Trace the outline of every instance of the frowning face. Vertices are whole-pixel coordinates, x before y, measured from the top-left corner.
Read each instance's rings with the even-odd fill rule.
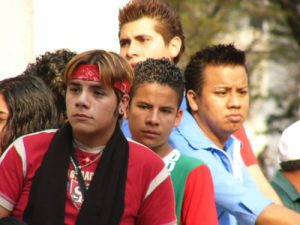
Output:
[[[245,120],[248,112],[249,104],[248,76],[244,67],[242,66],[209,66],[204,69],[204,78],[203,87],[201,93],[197,93],[190,91],[187,93],[190,105],[195,119],[206,135],[216,143],[224,143],[232,133],[239,129]]]

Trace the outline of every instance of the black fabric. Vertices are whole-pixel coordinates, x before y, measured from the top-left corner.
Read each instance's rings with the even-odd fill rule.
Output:
[[[125,202],[125,189],[129,152],[129,147],[126,139],[117,125],[111,138],[108,142],[101,157],[99,165],[96,170],[92,181],[86,194],[86,197],[79,212],[76,225],[115,225],[119,224],[123,214]],[[64,225],[64,213],[67,185],[67,176],[72,148],[72,130],[70,124],[66,124],[54,137],[42,163],[33,180],[28,205],[25,212],[24,219],[29,225]]]
[[[0,219],[0,225],[27,225],[26,223],[14,217],[10,216],[11,217],[7,217]]]

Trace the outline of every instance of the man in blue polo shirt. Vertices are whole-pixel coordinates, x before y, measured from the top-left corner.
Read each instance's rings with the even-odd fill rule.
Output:
[[[241,127],[247,115],[249,106],[249,96],[248,77],[245,64],[245,53],[235,48],[232,44],[227,45],[218,45],[206,48],[198,52],[192,57],[185,70],[186,88],[186,97],[188,105],[187,111],[184,112],[182,121],[171,135],[171,144],[182,151],[183,153],[203,160],[209,167],[211,171],[213,179],[218,216],[220,225],[230,225],[241,224],[245,225],[274,224],[300,224],[300,216],[294,212],[282,206],[276,205],[259,191],[256,185],[251,178],[244,164],[240,154],[241,143],[231,135]]]

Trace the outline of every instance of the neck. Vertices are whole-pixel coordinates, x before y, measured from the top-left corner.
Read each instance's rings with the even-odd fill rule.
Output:
[[[300,193],[300,169],[298,170],[292,171],[288,171],[290,172],[283,171],[283,173],[286,177],[291,183],[298,192]]]
[[[197,113],[193,114],[193,117],[197,123],[199,127],[202,131],[215,145],[221,149],[224,149],[225,144],[228,139],[230,136],[230,134],[226,135],[217,135],[217,132],[211,129],[208,128],[210,127],[206,125],[201,119],[198,115],[199,114],[195,114]]]
[[[167,143],[166,143],[163,145],[159,146],[155,148],[152,148],[152,150],[162,158],[163,158],[171,152],[173,148]]]
[[[87,147],[93,149],[93,148],[106,145],[108,141],[109,141],[113,134],[115,129],[113,128],[115,127],[110,127],[112,128],[107,129],[103,132],[87,133],[81,132],[77,132],[73,131],[73,135],[76,140]]]

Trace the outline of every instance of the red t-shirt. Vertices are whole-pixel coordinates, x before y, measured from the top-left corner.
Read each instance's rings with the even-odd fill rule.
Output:
[[[234,136],[239,139],[242,143],[241,155],[246,166],[252,166],[250,165],[258,164],[258,162],[255,155],[254,154],[253,150],[250,143],[245,131],[244,127],[242,126],[241,128],[234,133]]]
[[[167,224],[176,224],[174,193],[171,180],[163,162],[158,156],[146,147],[129,140],[129,156],[125,196],[125,207],[122,219],[120,224],[125,225],[142,224],[140,225]],[[22,219],[24,211],[27,205],[29,195],[33,176],[40,165],[56,130],[49,130],[24,136],[16,140],[5,152],[0,161],[0,205],[10,211],[11,211],[13,216]],[[82,202],[81,194],[78,190],[78,184],[73,170],[73,166],[70,162],[65,212],[65,224],[74,225]],[[83,168],[84,179],[88,184],[92,179],[97,164],[96,162]]]

